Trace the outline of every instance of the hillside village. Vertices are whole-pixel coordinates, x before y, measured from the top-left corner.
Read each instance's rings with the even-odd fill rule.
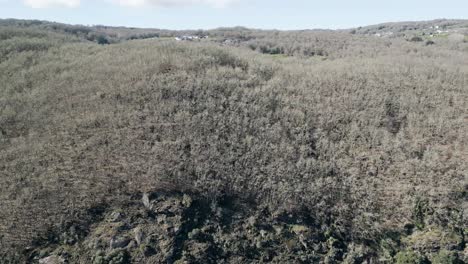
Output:
[[[195,41],[204,39],[208,39],[210,37],[208,36],[189,35],[181,35],[183,36],[178,36],[174,38],[177,41]]]
[[[426,38],[442,38],[447,37],[450,35],[457,35],[468,36],[468,24],[462,21],[450,20],[436,20],[424,23],[410,22],[390,23],[373,26],[359,28],[350,30],[353,34],[362,34],[384,38],[390,38],[405,37],[409,39],[414,36],[418,36]]]

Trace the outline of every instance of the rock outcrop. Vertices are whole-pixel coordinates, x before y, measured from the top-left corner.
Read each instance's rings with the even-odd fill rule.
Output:
[[[318,222],[305,212],[273,212],[265,208],[258,208],[247,202],[232,197],[214,201],[192,195],[175,192],[154,192],[156,193],[141,194],[131,199],[129,203],[118,208],[109,207],[95,223],[90,224],[85,236],[75,236],[75,240],[55,243],[45,243],[36,247],[30,254],[31,262],[48,264],[65,263],[121,264],[126,263],[307,263],[388,263],[402,261],[409,259],[428,259],[453,258],[462,261],[464,248],[463,236],[445,233],[437,228],[430,231],[417,231],[398,241],[387,239],[382,241],[378,246],[367,243],[358,243],[347,240],[331,227]],[[445,240],[437,240],[434,236],[444,233]],[[398,248],[398,244],[404,245],[406,249]],[[68,231],[60,236],[68,237]],[[81,229],[78,226],[67,230]]]

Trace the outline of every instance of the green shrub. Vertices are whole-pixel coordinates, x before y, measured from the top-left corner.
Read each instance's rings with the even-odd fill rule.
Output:
[[[427,262],[427,260],[422,256],[420,254],[413,251],[403,251],[398,253],[397,253],[395,257],[395,263],[398,264],[426,264]]]
[[[429,201],[425,198],[419,197],[418,195],[415,200],[413,208],[413,219],[415,226],[419,229],[423,229],[425,226],[425,220],[427,215],[430,210],[429,205]]]
[[[98,44],[103,45],[110,44],[109,40],[105,37],[106,36],[101,35],[99,36],[98,36],[96,40]]]
[[[422,42],[423,41],[422,37],[418,36],[414,36],[409,40],[412,42]]]
[[[435,43],[435,42],[431,40],[427,40],[425,44],[426,44],[426,46],[434,45]]]
[[[442,250],[436,254],[432,259],[432,264],[460,264],[462,263],[455,252],[444,250]]]
[[[244,70],[248,70],[248,62],[238,57],[223,50],[217,49],[208,51],[209,55],[213,56],[215,64],[221,66],[226,66],[234,68],[240,68]]]

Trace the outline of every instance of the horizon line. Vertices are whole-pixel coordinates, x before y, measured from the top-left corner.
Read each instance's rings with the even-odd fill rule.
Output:
[[[205,31],[224,29],[240,28],[244,28],[250,30],[277,31],[312,31],[316,30],[331,31],[341,31],[348,30],[365,27],[368,27],[386,24],[409,23],[427,22],[448,21],[468,21],[468,19],[464,18],[438,18],[423,20],[411,20],[391,21],[367,24],[365,25],[357,25],[349,27],[332,27],[326,28],[326,27],[285,29],[274,28],[270,28],[252,27],[241,25],[224,26],[222,25],[217,27],[211,28],[180,28],[174,29],[159,27],[143,27],[127,25],[86,24],[74,23],[70,23],[58,21],[38,19],[32,18],[16,18],[12,17],[2,18],[0,16],[0,20],[12,20],[35,21],[54,23],[70,25],[75,26],[98,27],[126,28],[131,29],[156,29],[160,30],[181,31],[206,30]]]

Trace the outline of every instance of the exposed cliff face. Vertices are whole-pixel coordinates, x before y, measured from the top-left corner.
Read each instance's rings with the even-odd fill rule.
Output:
[[[283,263],[422,263],[432,260],[436,263],[461,263],[467,258],[463,234],[451,231],[445,231],[433,227],[413,232],[385,234],[379,242],[352,241],[339,232],[334,226],[318,222],[306,212],[289,213],[260,208],[234,197],[227,197],[217,201],[211,201],[193,194],[156,192],[147,194],[139,194],[129,198],[129,202],[119,208],[110,206],[93,211],[92,223],[70,223],[63,227],[61,232],[50,236],[48,240],[38,241],[29,252],[29,262],[49,264],[62,263],[199,263],[262,263],[266,262]]]

